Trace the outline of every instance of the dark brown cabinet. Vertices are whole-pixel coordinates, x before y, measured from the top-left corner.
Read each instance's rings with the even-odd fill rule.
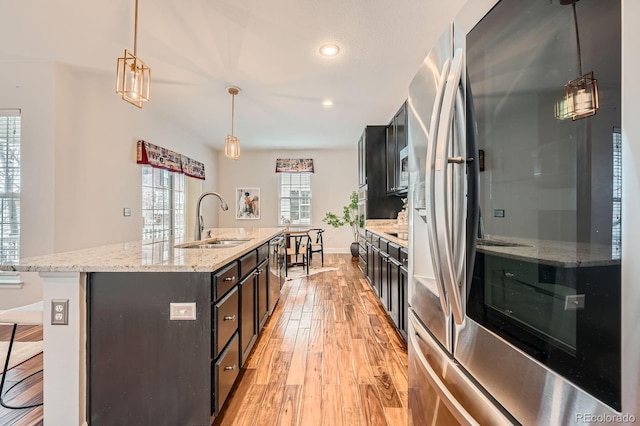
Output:
[[[178,424],[209,424],[219,412],[239,375],[239,370],[250,352],[262,327],[268,318],[269,262],[269,243],[265,243],[212,273],[139,272],[133,273],[90,273],[87,279],[87,389],[88,416],[92,424],[120,425],[125,418],[129,424],[173,425]],[[195,319],[171,319],[171,303],[195,303]]]
[[[406,102],[399,109],[386,129],[386,192],[389,194],[403,194],[407,192],[408,188],[408,159],[407,150],[408,142]]]
[[[364,194],[364,214],[366,219],[395,219],[402,206],[402,202],[399,197],[387,194],[386,167],[386,136],[387,126],[380,125],[366,127],[358,143],[358,172],[360,188],[360,193]]]
[[[366,230],[365,243],[367,254],[366,272],[368,280],[390,318],[405,339],[407,338],[408,320],[408,254],[407,249]]]

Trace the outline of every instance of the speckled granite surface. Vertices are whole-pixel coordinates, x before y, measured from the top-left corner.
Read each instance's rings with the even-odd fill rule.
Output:
[[[137,241],[107,245],[94,248],[21,259],[19,265],[0,265],[0,270],[31,272],[209,272],[215,271],[229,262],[268,241],[282,231],[277,228],[213,228],[210,238],[205,238],[203,242],[209,241],[216,238],[237,239],[249,238],[249,241],[223,248],[180,248],[174,246],[190,242],[189,238],[165,242]]]
[[[378,219],[376,220],[367,220],[365,224],[365,229],[399,245],[404,248],[408,248],[408,225],[397,225],[395,220]],[[388,233],[393,233],[398,235],[391,235]],[[398,238],[400,237],[407,237],[405,238]]]
[[[586,267],[616,265],[620,265],[620,259],[613,259],[610,246],[592,244],[530,239],[499,236],[487,236],[484,240],[480,240],[477,247],[477,251],[513,259],[569,268],[576,267]],[[493,245],[483,245],[483,241],[492,244],[505,244],[505,246]]]

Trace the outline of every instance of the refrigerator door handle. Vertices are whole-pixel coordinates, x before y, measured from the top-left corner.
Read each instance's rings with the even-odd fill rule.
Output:
[[[454,196],[458,201],[464,196],[463,179],[449,176],[449,153],[454,110],[459,93],[459,89],[464,63],[464,50],[456,49],[445,89],[437,138],[434,171],[434,199],[432,203],[435,207],[435,211],[438,253],[442,270],[442,276],[450,303],[453,317],[456,324],[462,325],[465,315],[461,294],[458,284],[463,269],[459,267],[460,260],[464,261],[464,245],[452,240],[452,234],[456,234],[460,237],[465,236],[459,224],[460,218],[465,213],[459,204],[456,209],[452,208],[449,196],[452,185],[454,189]],[[461,169],[460,173],[465,173],[461,163],[452,165]],[[455,214],[455,219],[451,220],[451,213]]]
[[[415,353],[428,376],[431,380],[433,387],[439,395],[440,399],[461,424],[470,425],[479,425],[479,424],[448,389],[446,385],[437,374],[423,353],[418,339],[431,348],[431,337],[422,335],[421,326],[416,324],[412,318],[414,333],[410,333],[409,337],[414,348]]]
[[[428,231],[428,238],[432,253],[439,253],[437,232],[436,205],[434,197],[435,167],[435,158],[436,144],[440,123],[440,114],[451,63],[450,59],[447,59],[443,65],[438,84],[430,126],[431,132],[430,139],[432,142],[428,151],[426,161],[426,167],[427,183],[425,186],[425,200],[428,200],[428,207],[430,216],[427,221]],[[432,262],[441,307],[445,315],[448,316],[450,312],[449,305],[446,295],[446,290],[442,273],[441,263],[434,258]],[[424,128],[425,134],[429,133]]]

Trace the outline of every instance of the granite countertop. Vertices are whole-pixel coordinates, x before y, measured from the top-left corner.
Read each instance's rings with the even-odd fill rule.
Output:
[[[251,238],[249,241],[223,248],[180,248],[175,245],[184,245],[192,241],[189,237],[161,242],[145,241],[135,241],[108,245],[86,249],[22,259],[18,265],[1,265],[0,270],[28,272],[213,272],[238,257],[263,244],[282,232],[279,228],[212,228],[211,237],[203,238],[203,244],[216,238],[235,239]],[[207,229],[202,235],[208,235]]]
[[[386,239],[405,248],[408,248],[408,225],[397,225],[396,220],[376,219],[378,220],[366,220],[365,229]],[[397,234],[395,235],[390,235],[390,233]],[[400,237],[407,237],[405,238],[398,238]]]
[[[529,262],[537,262],[543,264],[568,268],[619,265],[621,260],[613,258],[610,246],[584,243],[568,242],[496,236],[488,236],[478,242],[477,248],[478,252]],[[484,240],[491,245],[483,244]],[[505,245],[492,245],[497,243]]]

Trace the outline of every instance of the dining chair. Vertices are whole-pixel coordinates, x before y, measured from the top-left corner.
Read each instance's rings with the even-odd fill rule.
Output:
[[[309,252],[310,264],[312,260],[313,253],[321,253],[321,261],[322,267],[324,264],[323,237],[324,229],[319,228],[315,228],[310,230],[310,237],[311,235],[310,244],[310,248]]]
[[[12,332],[10,340],[0,383],[0,405],[8,409],[22,409],[31,408],[43,405],[43,402],[28,405],[18,406],[14,406],[7,404],[4,400],[4,396],[12,389],[29,378],[43,371],[39,370],[14,383],[4,392],[5,381],[8,369],[10,358],[14,343],[17,327],[19,325],[43,325],[43,302],[39,301],[31,304],[13,308],[0,312],[0,323],[6,323],[13,324]]]
[[[310,261],[309,256],[310,251],[308,249],[311,240],[308,232],[302,233],[292,233],[288,235],[289,243],[286,248],[285,265],[285,276],[288,276],[288,268],[292,266],[303,266],[306,270],[307,276],[309,273],[309,265]],[[299,260],[301,257],[301,263]]]

